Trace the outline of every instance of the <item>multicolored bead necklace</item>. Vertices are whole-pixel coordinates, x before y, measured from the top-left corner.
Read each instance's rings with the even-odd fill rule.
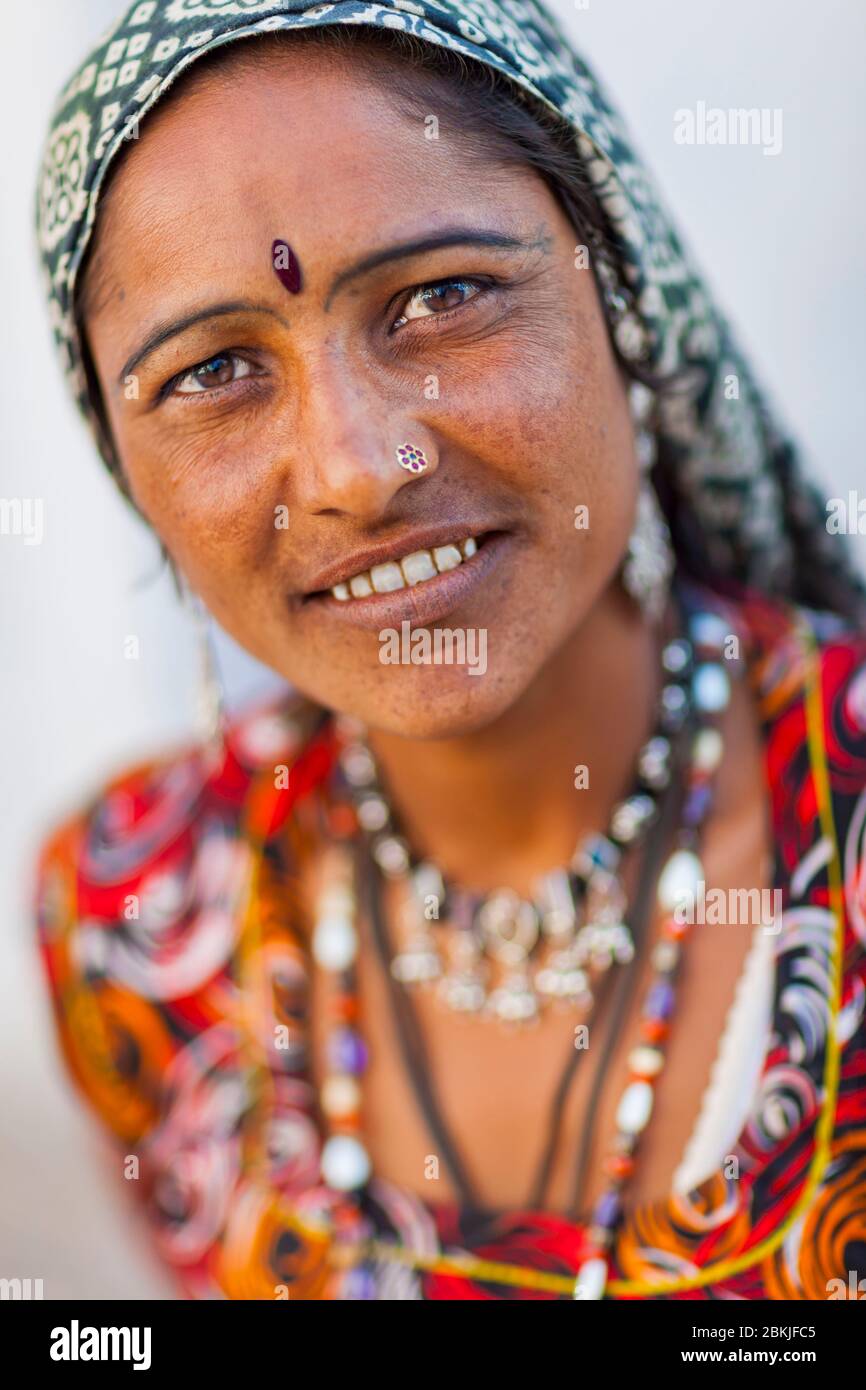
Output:
[[[664,686],[683,693],[667,701],[683,710],[677,726],[690,740],[680,821],[673,848],[659,876],[655,896],[662,918],[652,953],[653,979],[642,1004],[640,1044],[628,1055],[629,1076],[616,1112],[617,1133],[604,1164],[609,1183],[596,1203],[589,1224],[589,1251],[576,1275],[573,1298],[601,1299],[609,1274],[610,1253],[624,1210],[624,1194],[635,1170],[637,1147],[652,1115],[656,1086],[665,1064],[665,1050],[676,1000],[676,983],[689,926],[689,906],[696,903],[703,877],[698,838],[710,807],[713,775],[721,762],[723,747],[719,724],[730,698],[730,680],[723,663],[730,626],[714,612],[689,613],[686,638],[679,638],[665,647],[665,670],[677,678]],[[321,1154],[321,1176],[326,1187],[348,1195],[363,1188],[371,1176],[371,1162],[362,1138],[361,1081],[368,1054],[360,1031],[356,969],[359,940],[356,924],[357,894],[350,832],[343,843],[336,843],[319,898],[312,946],[315,959],[330,982],[330,1029],[326,1044],[327,1075],[320,1089],[320,1103],[328,1132]],[[410,857],[404,841],[405,863],[380,854],[374,861],[384,876],[398,878],[408,872]],[[371,832],[388,840],[397,839],[389,815]],[[345,747],[358,762],[352,770],[361,772],[356,729]],[[369,763],[364,764],[365,776],[349,783],[369,794]],[[389,1258],[386,1247],[377,1242],[375,1259]],[[408,1252],[395,1250],[393,1258],[405,1264]],[[600,867],[612,875],[610,859]],[[384,856],[392,866],[391,875],[381,861]],[[620,854],[623,847],[607,839]]]

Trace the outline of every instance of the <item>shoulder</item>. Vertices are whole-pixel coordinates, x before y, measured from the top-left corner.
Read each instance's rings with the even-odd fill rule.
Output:
[[[866,620],[861,627],[838,615],[748,593],[727,607],[744,638],[749,677],[764,723],[772,728],[787,714],[801,715],[805,729],[810,701],[815,715],[820,715],[816,732],[822,737],[831,766],[850,757],[852,776],[866,786]]]
[[[133,1140],[146,1131],[158,1115],[162,1080],[172,1060],[193,1034],[218,1017],[217,1001],[229,988],[238,917],[246,893],[251,841],[261,844],[277,836],[295,807],[319,787],[332,759],[328,719],[318,708],[293,693],[246,711],[230,722],[218,753],[195,744],[126,769],[47,836],[36,865],[35,912],[38,940],[62,1055],[80,1089],[118,1136]]]
[[[740,609],[750,645],[749,672],[764,730],[767,777],[771,792],[780,853],[795,882],[813,880],[827,900],[826,864],[833,848],[837,857],[847,923],[859,955],[866,947],[866,639],[866,630],[832,613],[750,597]]]
[[[786,861],[790,868],[832,828],[841,857],[863,865],[866,856],[866,627],[839,616],[741,589],[723,597],[697,592],[726,619],[738,640],[730,654],[741,659],[763,733],[765,774],[771,794],[776,834],[784,840]]]

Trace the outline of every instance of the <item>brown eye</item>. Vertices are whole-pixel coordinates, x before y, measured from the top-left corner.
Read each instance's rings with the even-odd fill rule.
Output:
[[[415,288],[406,302],[404,309],[395,322],[394,327],[420,318],[445,317],[450,311],[459,310],[465,303],[483,293],[485,286],[477,280],[460,278],[455,278],[438,282],[420,285]]]
[[[249,362],[233,353],[219,353],[191,369],[177,380],[174,390],[177,394],[199,394],[218,387],[230,384],[234,381],[249,375],[251,371]]]

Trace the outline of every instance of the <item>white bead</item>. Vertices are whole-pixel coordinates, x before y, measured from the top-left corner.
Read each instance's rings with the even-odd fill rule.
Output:
[[[688,664],[690,657],[690,646],[681,640],[674,640],[663,649],[662,659],[664,668],[672,674],[676,674],[684,670]]]
[[[673,971],[680,959],[680,947],[678,942],[668,940],[664,940],[656,943],[651,954],[652,963],[655,969],[667,973]]]
[[[723,619],[716,614],[709,612],[705,612],[695,615],[690,626],[690,634],[694,643],[704,646],[722,648],[729,634],[729,628]]]
[[[423,903],[426,898],[431,897],[436,899],[437,911],[445,896],[444,884],[439,869],[433,864],[428,861],[423,861],[413,870],[413,885],[416,895]]]
[[[358,802],[357,809],[358,819],[363,829],[369,832],[373,832],[383,829],[389,822],[389,813],[387,805],[381,797],[374,794],[363,796]]]
[[[600,1257],[594,1257],[584,1262],[578,1270],[573,1299],[581,1301],[596,1301],[602,1298],[607,1280],[608,1270],[606,1260]]]
[[[698,733],[693,742],[692,754],[695,766],[698,771],[705,773],[711,773],[719,766],[723,751],[723,738],[717,729],[705,728]]]
[[[621,1098],[616,1115],[617,1127],[628,1135],[635,1135],[641,1133],[648,1123],[652,1111],[654,1094],[652,1086],[646,1081],[635,1081],[628,1085]]]
[[[657,893],[659,903],[665,912],[672,912],[680,905],[690,906],[695,904],[702,875],[702,868],[699,858],[693,853],[686,850],[677,850],[670,856],[659,878]]]
[[[372,851],[373,857],[383,872],[392,877],[399,877],[407,870],[409,863],[409,857],[408,850],[405,844],[398,836],[387,835],[378,839],[375,843]]]
[[[328,1139],[322,1149],[320,1164],[323,1180],[328,1187],[342,1191],[352,1191],[362,1186],[367,1180],[371,1171],[370,1161],[365,1148],[357,1139],[347,1135],[335,1135]]]
[[[628,1059],[628,1067],[637,1077],[650,1077],[658,1075],[661,1071],[664,1064],[664,1056],[656,1049],[644,1046],[639,1046],[631,1050]]]
[[[348,885],[336,882],[327,884],[322,890],[317,900],[318,915],[323,916],[342,915],[351,916],[355,907],[355,897],[353,891]]]
[[[693,680],[693,697],[697,708],[706,713],[718,713],[725,709],[730,697],[730,682],[727,674],[720,666],[713,664],[703,664],[696,669]]]
[[[346,916],[339,914],[331,914],[320,918],[316,925],[313,936],[313,954],[318,964],[326,970],[335,971],[345,970],[354,962],[357,953],[358,941],[352,921]]]
[[[368,749],[362,744],[354,744],[345,748],[340,758],[340,763],[348,781],[354,786],[361,787],[370,784],[375,778],[375,766]]]
[[[361,1094],[359,1085],[353,1077],[345,1075],[336,1075],[325,1078],[320,1093],[320,1103],[325,1114],[336,1119],[343,1118],[356,1112],[360,1108]]]

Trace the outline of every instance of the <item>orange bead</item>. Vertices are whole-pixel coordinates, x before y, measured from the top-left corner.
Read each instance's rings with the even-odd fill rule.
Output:
[[[643,1019],[641,1022],[641,1033],[644,1039],[654,1043],[659,1042],[668,1037],[669,1027],[665,1021],[657,1019]]]
[[[686,922],[680,922],[672,916],[665,919],[661,929],[661,934],[663,938],[676,941],[682,940],[687,934],[690,928],[690,924]]]
[[[339,838],[351,838],[357,830],[357,820],[354,808],[345,803],[338,803],[331,808],[329,815],[329,827],[333,835]]]
[[[611,1154],[605,1161],[605,1169],[611,1177],[621,1181],[628,1179],[633,1175],[635,1165],[633,1158],[620,1154]]]

